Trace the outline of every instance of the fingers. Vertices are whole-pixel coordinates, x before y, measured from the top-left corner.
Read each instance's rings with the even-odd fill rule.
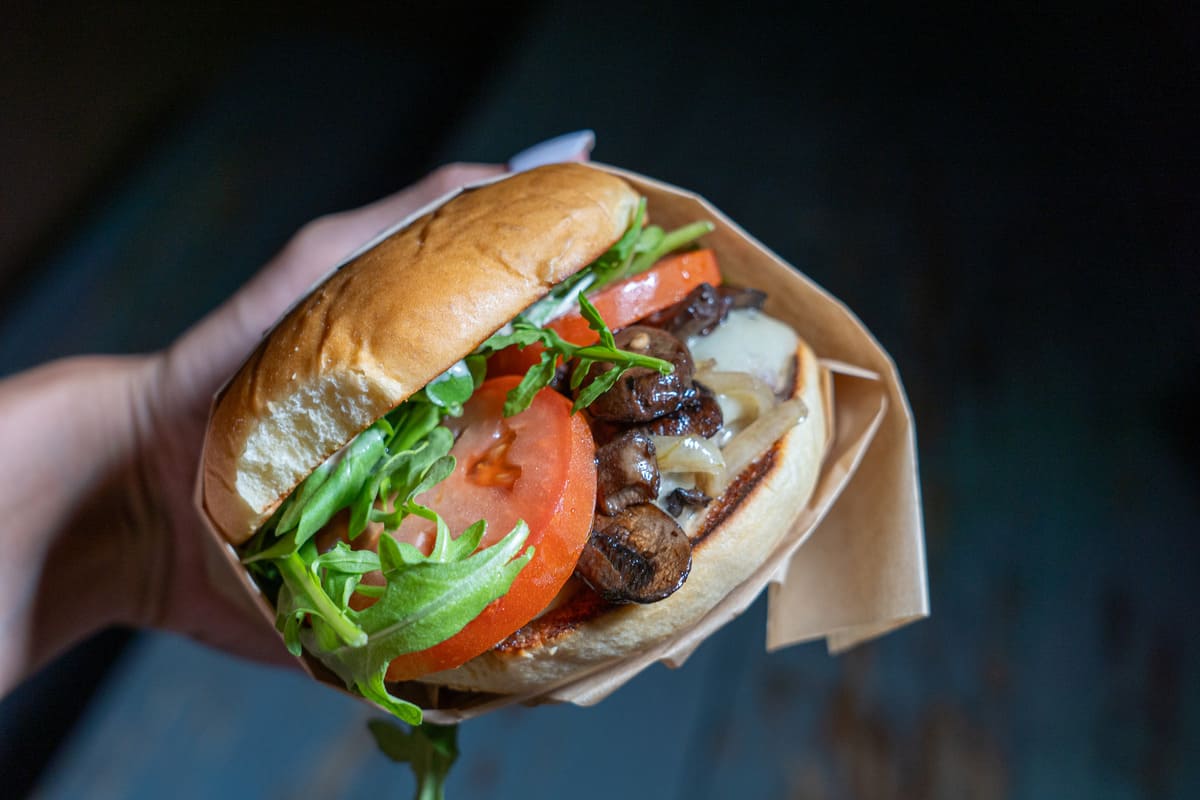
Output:
[[[264,272],[271,283],[285,282],[289,288],[297,287],[294,297],[308,288],[330,268],[340,263],[373,238],[435,200],[464,186],[504,174],[505,169],[502,165],[458,163],[441,167],[413,186],[360,208],[319,218],[302,228]],[[280,309],[266,324],[270,324],[285,308]]]
[[[207,398],[241,362],[265,332],[297,298],[306,293],[323,276],[374,237],[443,195],[467,185],[504,174],[506,167],[494,164],[460,163],[443,166],[413,186],[355,210],[328,215],[313,221],[300,230],[271,262],[226,303],[195,326],[170,350],[169,379],[180,383],[174,388],[188,396]],[[553,162],[587,160],[595,140],[594,132],[585,130],[555,137],[521,151],[510,160],[507,170],[518,171]]]
[[[266,330],[299,297],[330,270],[379,233],[447,193],[468,184],[503,174],[504,166],[484,164],[452,164],[439,168],[415,185],[361,208],[322,217],[303,227],[275,257],[236,294],[187,333],[170,350],[170,379],[181,382],[182,394],[207,398],[238,366]]]
[[[343,233],[352,233],[357,238],[351,249],[357,248],[382,231],[414,212],[443,196],[462,187],[504,174],[506,170],[504,166],[491,164],[457,163],[440,167],[416,185],[352,212],[354,219],[345,223],[347,227]]]
[[[473,164],[451,164],[438,169],[413,186],[361,208],[322,217],[303,227],[276,257],[237,295],[239,324],[254,341],[300,296],[331,269],[381,232],[438,198],[467,184],[503,174],[504,168],[499,165]]]
[[[508,165],[511,172],[521,172],[541,165],[571,161],[587,161],[595,143],[595,132],[586,129],[561,135],[541,142],[517,153],[509,159]]]

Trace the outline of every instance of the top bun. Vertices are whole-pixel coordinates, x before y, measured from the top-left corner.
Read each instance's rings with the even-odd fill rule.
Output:
[[[203,504],[212,522],[228,541],[236,545],[248,540],[300,481],[356,435],[450,367],[558,283],[594,261],[626,231],[635,212],[639,197],[625,181],[582,164],[560,164],[540,168],[462,193],[341,267],[287,314],[267,336],[216,400],[203,453]]]

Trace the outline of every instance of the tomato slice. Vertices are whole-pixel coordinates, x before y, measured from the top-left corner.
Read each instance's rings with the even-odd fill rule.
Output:
[[[644,272],[615,283],[588,297],[610,328],[615,330],[625,327],[684,299],[691,290],[702,283],[721,284],[721,278],[715,255],[709,248],[666,257]],[[523,349],[511,347],[488,358],[489,375],[523,374],[540,359],[543,348],[539,345],[532,345]],[[547,327],[553,329],[569,342],[578,345],[587,345],[598,341],[598,334],[576,310],[548,322]]]
[[[545,609],[571,575],[592,528],[596,486],[593,439],[583,416],[570,414],[571,401],[548,388],[538,393],[527,410],[507,419],[501,413],[507,392],[520,381],[515,375],[485,381],[465,406],[463,417],[448,421],[460,433],[451,452],[458,461],[452,475],[416,500],[440,513],[455,535],[481,518],[489,523],[481,547],[495,543],[523,519],[531,529],[526,545],[535,547],[535,555],[516,577],[508,593],[495,601],[455,636],[427,650],[400,656],[389,665],[387,680],[403,680],[457,666],[489,649]],[[435,533],[433,522],[410,516],[393,535],[429,553]]]

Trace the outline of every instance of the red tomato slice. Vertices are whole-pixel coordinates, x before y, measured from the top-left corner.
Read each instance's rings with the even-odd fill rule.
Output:
[[[481,547],[495,543],[523,519],[531,529],[526,545],[535,547],[533,559],[521,570],[507,594],[488,605],[481,614],[454,637],[427,650],[400,656],[389,665],[387,680],[405,680],[459,665],[491,648],[544,609],[570,577],[591,530],[596,491],[595,448],[590,431],[582,415],[570,415],[571,401],[547,388],[536,395],[529,410],[505,419],[501,413],[507,392],[520,381],[515,375],[485,381],[466,405],[463,417],[449,421],[461,432],[451,452],[458,459],[453,475],[416,499],[441,514],[455,536],[481,518],[489,524]],[[435,529],[430,521],[410,516],[393,535],[399,540],[411,542],[425,552],[431,550]]]
[[[659,261],[651,269],[613,284],[588,297],[610,328],[615,330],[625,327],[684,299],[691,290],[702,283],[721,284],[721,277],[713,250],[703,249],[670,256]],[[488,362],[489,375],[523,374],[540,359],[543,348],[538,344],[522,349],[512,347],[493,355]],[[546,327],[553,329],[569,342],[578,345],[587,345],[598,341],[598,335],[577,311],[572,311],[548,323]]]

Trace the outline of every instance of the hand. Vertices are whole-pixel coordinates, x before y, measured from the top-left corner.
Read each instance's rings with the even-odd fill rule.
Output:
[[[136,544],[154,584],[136,612],[138,624],[173,629],[221,648],[257,659],[294,665],[278,635],[254,609],[235,605],[234,594],[218,593],[203,566],[206,533],[193,505],[195,473],[212,395],[232,374],[279,316],[318,279],[382,230],[451,190],[504,172],[502,166],[463,163],[441,168],[413,187],[358,210],[323,217],[305,226],[252,281],[157,357],[144,373],[143,393],[148,400],[140,434],[146,459],[145,485],[139,488],[146,521]]]
[[[0,438],[7,446],[0,463],[0,655],[0,695],[76,640],[111,623],[171,629],[242,655],[293,666],[276,633],[255,609],[239,606],[236,593],[222,594],[205,567],[213,554],[191,496],[211,398],[285,309],[321,276],[373,236],[448,191],[503,172],[497,165],[462,164],[443,167],[412,187],[361,209],[324,217],[305,226],[266,267],[241,290],[162,353],[146,356],[68,358],[0,381]]]
[[[294,666],[268,621],[237,592],[221,592],[222,581],[212,579],[207,565],[221,554],[211,547],[192,496],[211,398],[288,306],[330,269],[386,228],[449,191],[505,172],[499,165],[461,164],[443,167],[414,186],[363,208],[324,217],[305,226],[255,278],[166,350],[146,357],[71,357],[0,381],[0,438],[7,450],[0,458],[0,650],[0,695],[74,642],[110,623],[170,629],[248,657]],[[592,131],[579,131],[541,143],[512,157],[512,170],[554,161],[586,160],[594,142]]]

